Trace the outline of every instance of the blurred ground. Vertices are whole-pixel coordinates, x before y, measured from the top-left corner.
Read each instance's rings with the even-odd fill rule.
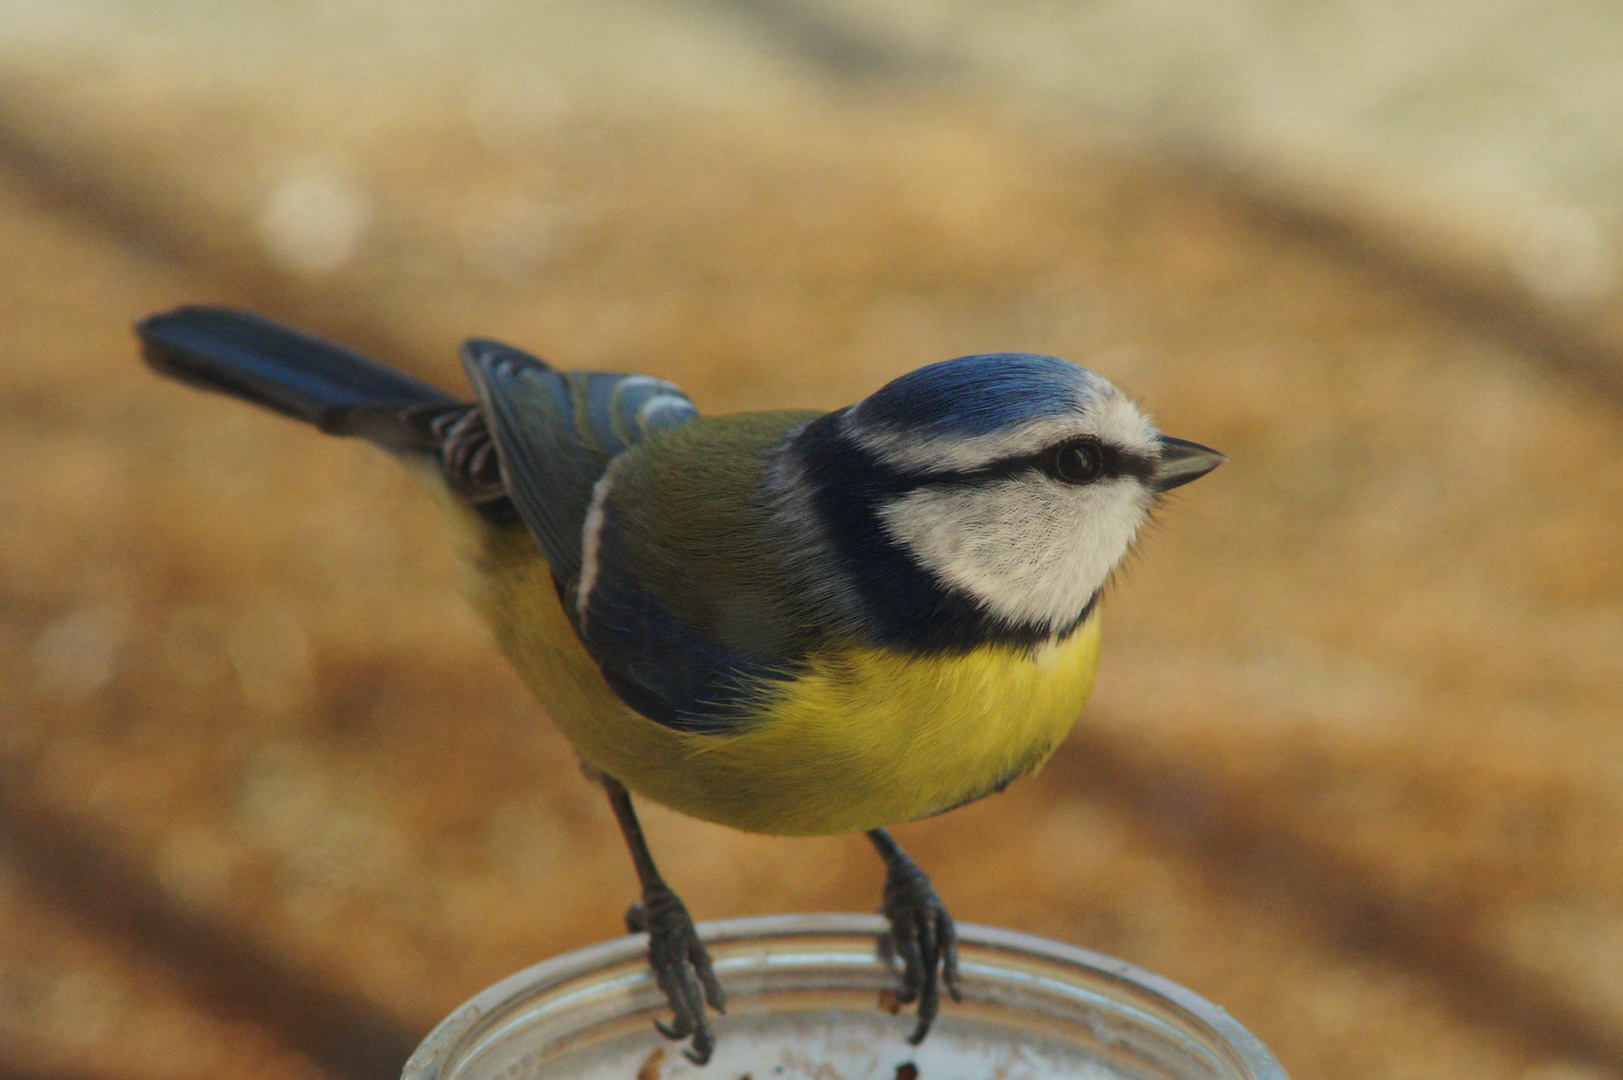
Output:
[[[1094,704],[1052,767],[995,799],[898,831],[962,918],[1044,933],[1150,966],[1220,1003],[1270,1043],[1294,1078],[1591,1080],[1623,1074],[1623,456],[1610,284],[1542,290],[1494,237],[1372,197],[1342,201],[1282,165],[1226,164],[1119,130],[1136,107],[1033,117],[1029,87],[963,77],[996,34],[906,35],[960,14],[879,30],[834,4],[400,6],[13,3],[0,49],[0,697],[0,1078],[390,1077],[428,1026],[474,990],[542,957],[615,934],[634,881],[605,806],[461,602],[433,508],[382,455],[156,379],[137,363],[129,323],[183,300],[236,302],[311,327],[458,389],[454,345],[470,333],[505,338],[565,365],[637,369],[677,379],[706,411],[846,403],[919,363],[992,348],[1054,352],[1094,365],[1142,399],[1169,431],[1223,448],[1232,462],[1174,502],[1108,600],[1106,658]],[[875,906],[880,868],[860,840],[778,841],[735,834],[649,809],[653,847],[698,917]],[[1575,199],[1600,238],[1613,190],[1597,180]]]

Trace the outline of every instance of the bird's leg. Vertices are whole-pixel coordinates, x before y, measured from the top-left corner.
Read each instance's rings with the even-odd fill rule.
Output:
[[[942,983],[955,1001],[961,1000],[958,984],[957,938],[954,924],[928,878],[918,865],[899,847],[885,829],[873,829],[866,834],[887,866],[881,911],[889,923],[889,931],[879,939],[880,956],[891,966],[898,957],[902,960],[902,986],[897,998],[904,1004],[918,1000],[918,1023],[908,1042],[917,1046],[926,1037],[939,1009],[939,990]]]
[[[656,1020],[654,1025],[666,1038],[677,1040],[692,1037],[691,1048],[683,1054],[697,1065],[707,1064],[713,1049],[713,1038],[705,1020],[704,1006],[706,1002],[718,1012],[724,1012],[725,996],[691,918],[679,897],[665,884],[653,862],[626,788],[611,776],[599,775],[631,854],[642,889],[642,901],[630,906],[624,919],[630,933],[649,933],[649,960],[659,986],[673,1012],[673,1022],[668,1026]]]

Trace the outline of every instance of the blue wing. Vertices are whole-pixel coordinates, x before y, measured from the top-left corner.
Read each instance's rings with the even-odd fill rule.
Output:
[[[494,437],[508,494],[567,594],[579,579],[582,561],[582,532],[594,487],[612,459],[652,431],[685,423],[699,413],[676,385],[650,376],[584,372],[559,372],[533,356],[493,341],[471,340],[463,346],[462,357]]]

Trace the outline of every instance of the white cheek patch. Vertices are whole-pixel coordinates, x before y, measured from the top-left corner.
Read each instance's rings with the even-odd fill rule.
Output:
[[[942,582],[963,589],[982,603],[989,614],[1013,624],[1063,628],[1074,621],[1128,550],[1151,507],[1151,493],[1131,477],[1071,487],[1035,473],[981,486],[923,487],[880,509],[880,516],[889,534]]]

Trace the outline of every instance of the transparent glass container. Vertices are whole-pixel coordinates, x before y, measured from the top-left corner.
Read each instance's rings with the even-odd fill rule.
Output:
[[[712,1018],[718,1045],[709,1066],[695,1067],[653,1029],[652,1020],[670,1015],[646,965],[644,936],[622,938],[557,957],[501,981],[456,1010],[426,1038],[403,1070],[405,1080],[933,1080],[1288,1080],[1266,1047],[1223,1010],[1168,980],[1106,956],[1029,935],[970,925],[959,926],[962,1004],[946,1000],[932,1033],[919,1048],[906,1044],[915,1019],[889,995],[897,979],[875,956],[876,936],[885,926],[878,916],[825,914],[741,919],[699,926],[728,996],[726,1015]]]

